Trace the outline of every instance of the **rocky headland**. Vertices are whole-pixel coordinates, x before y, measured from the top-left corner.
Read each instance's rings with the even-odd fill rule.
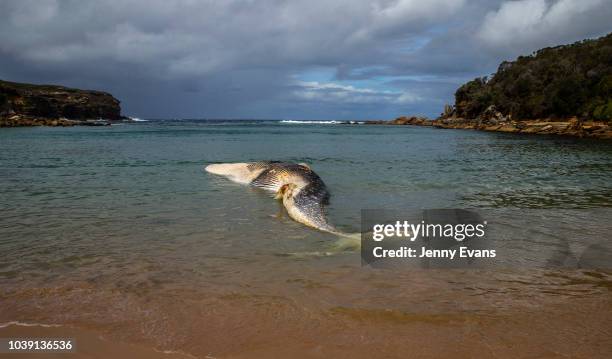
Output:
[[[84,125],[95,126],[108,125],[115,121],[129,121],[130,119],[121,115],[120,101],[108,93],[100,91],[83,90],[53,85],[37,85],[4,81],[0,80],[0,127],[37,126],[65,126]]]
[[[439,118],[431,120],[420,117],[400,117],[391,121],[369,121],[368,124],[409,125],[432,126],[437,128],[468,129],[514,133],[560,135],[612,139],[612,33],[599,39],[579,41],[573,44],[541,49],[528,56],[521,56],[515,61],[502,63],[492,78],[482,77],[468,82],[457,89],[453,106],[447,105]]]

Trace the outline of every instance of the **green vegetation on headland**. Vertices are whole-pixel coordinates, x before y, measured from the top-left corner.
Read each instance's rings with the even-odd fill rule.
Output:
[[[119,121],[127,119],[121,115],[120,102],[111,95],[105,92],[88,90],[82,90],[52,85],[38,85],[10,82],[0,80],[0,127],[25,126],[41,126],[104,125],[110,123],[107,121]]]
[[[501,63],[496,73],[489,78],[485,77],[477,78],[461,86],[455,93],[455,106],[446,106],[441,116],[433,121],[426,121],[417,117],[401,117],[388,124],[432,125],[441,128],[461,128],[508,132],[569,135],[585,137],[612,138],[612,33],[599,39],[579,41],[573,44],[541,49],[528,56],[521,56],[515,61]]]
[[[529,56],[520,56],[515,62],[502,62],[497,71],[489,80],[487,77],[477,78],[461,86],[455,93],[455,116],[466,118],[475,118],[484,114],[491,105],[495,106],[496,110],[507,116],[517,119],[565,118],[574,117],[605,121],[612,121],[612,33],[604,37],[594,40],[584,40],[573,44],[541,49]]]

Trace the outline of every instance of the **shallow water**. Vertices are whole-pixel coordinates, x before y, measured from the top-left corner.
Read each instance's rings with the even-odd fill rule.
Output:
[[[0,322],[55,323],[93,330],[113,339],[204,357],[275,357],[299,354],[308,357],[373,356],[405,357],[407,352],[430,358],[452,353],[467,357],[479,354],[604,357],[611,352],[612,275],[606,270],[524,266],[521,261],[493,270],[447,270],[377,269],[362,267],[358,251],[326,256],[297,256],[292,254],[326,251],[335,237],[306,228],[288,218],[270,195],[203,172],[206,163],[269,160],[308,162],[331,190],[330,221],[348,233],[359,231],[361,208],[477,208],[486,214],[499,213],[500,231],[509,236],[522,229],[545,234],[543,241],[520,242],[513,249],[519,256],[546,251],[550,238],[566,238],[558,223],[573,228],[572,245],[580,244],[581,235],[609,245],[612,201],[612,142],[557,137],[527,136],[404,126],[328,125],[261,122],[153,121],[104,127],[3,129],[0,133]]]

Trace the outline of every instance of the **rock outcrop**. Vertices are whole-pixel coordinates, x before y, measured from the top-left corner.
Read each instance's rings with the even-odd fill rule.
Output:
[[[530,134],[551,135],[558,135],[607,139],[612,139],[612,127],[609,122],[599,121],[582,121],[575,117],[565,120],[557,120],[543,119],[516,121],[506,118],[499,119],[495,118],[487,120],[479,119],[468,119],[452,117],[450,118],[442,118],[432,121],[432,125],[437,128],[454,129],[470,129],[501,132]]]
[[[411,116],[411,117],[402,116],[390,121],[374,120],[369,121],[365,121],[364,124],[369,125],[409,125],[428,126],[432,126],[432,121],[424,117]]]
[[[435,120],[430,120],[426,118],[413,116],[409,117],[403,116],[390,121],[369,121],[363,122],[367,125],[401,125],[432,126],[436,128],[449,129],[468,129],[512,133],[551,135],[559,135],[607,139],[612,139],[612,127],[609,122],[601,121],[583,121],[575,117],[565,120],[551,120],[545,119],[517,121],[512,120],[509,116],[505,116],[496,110],[494,106],[491,106],[475,119],[468,119],[456,117],[442,117]]]
[[[0,127],[23,126],[38,126],[42,125],[51,126],[92,125],[101,125],[109,123],[108,121],[119,121],[127,119],[121,115],[120,102],[107,92],[75,89],[61,86],[49,85],[38,85],[10,82],[0,80]]]
[[[413,116],[409,117],[404,116],[400,117],[399,117],[394,120],[388,122],[390,123],[387,124],[394,125],[414,125],[427,126],[431,126],[431,121],[424,117],[419,117]]]

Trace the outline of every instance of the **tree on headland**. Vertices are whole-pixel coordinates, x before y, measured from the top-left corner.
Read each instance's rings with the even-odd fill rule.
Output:
[[[575,116],[582,119],[592,119],[612,122],[612,33],[599,39],[579,41],[573,44],[546,48],[539,50],[528,56],[521,56],[514,62],[502,62],[497,71],[490,79],[486,77],[477,78],[461,86],[455,93],[455,109],[454,116],[464,118],[476,118],[492,105],[503,114],[517,120],[545,118],[566,118]]]

